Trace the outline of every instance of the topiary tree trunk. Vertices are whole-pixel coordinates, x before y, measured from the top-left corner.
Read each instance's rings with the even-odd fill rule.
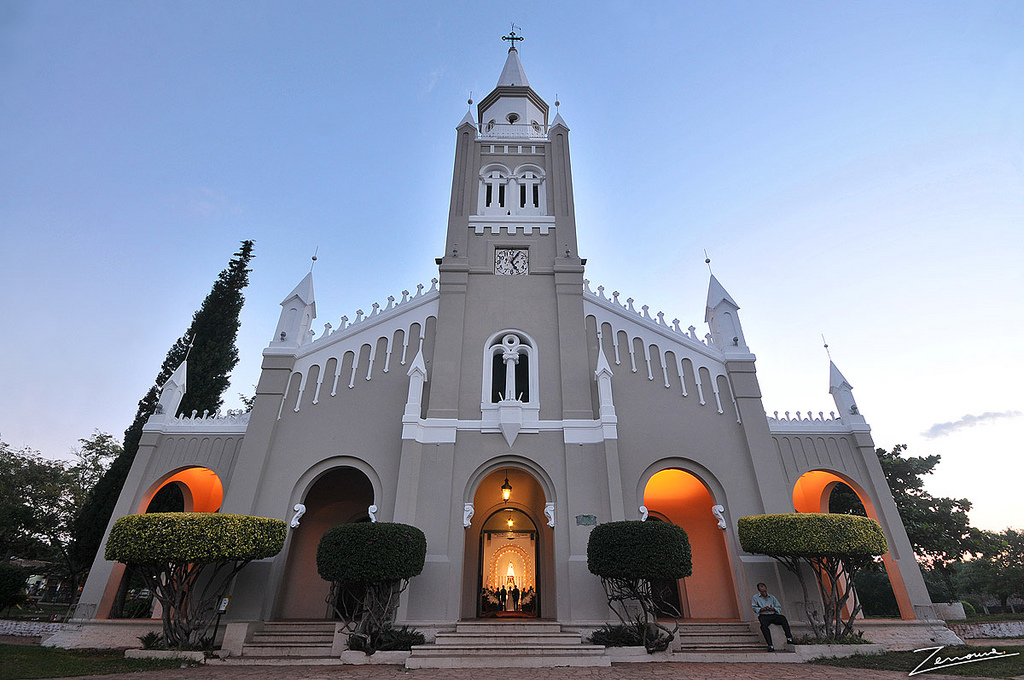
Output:
[[[134,566],[140,572],[162,607],[163,638],[168,647],[181,649],[200,648],[216,616],[215,606],[218,597],[224,593],[234,576],[252,560],[271,557],[279,553],[284,543],[286,525],[282,520],[239,515],[207,513],[155,513],[121,517],[114,525],[107,540],[105,558]]]

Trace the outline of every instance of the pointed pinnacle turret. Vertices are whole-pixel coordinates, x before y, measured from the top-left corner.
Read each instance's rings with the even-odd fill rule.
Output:
[[[846,387],[852,389],[852,385],[848,381],[843,375],[837,367],[834,362],[830,361],[830,392],[841,387],[845,384]]]
[[[281,303],[282,310],[278,325],[271,343],[271,347],[280,346],[296,347],[310,341],[310,330],[312,322],[316,317],[316,306],[313,287],[312,271],[310,271]]]
[[[718,348],[727,353],[748,353],[749,349],[746,344],[738,314],[739,306],[719,282],[712,273],[710,278],[706,308],[705,322],[709,324],[712,338]]]
[[[705,321],[708,321],[713,310],[718,307],[721,302],[729,302],[737,311],[740,307],[724,288],[713,274],[710,277],[706,309],[706,314]]]
[[[522,65],[519,59],[518,52],[514,45],[510,47],[504,67],[497,83],[495,87],[508,86],[529,86],[528,80]]]
[[[852,386],[839,370],[835,363],[830,360],[830,387],[829,391],[833,398],[840,416],[847,423],[866,426],[866,421],[860,412],[852,393]]]

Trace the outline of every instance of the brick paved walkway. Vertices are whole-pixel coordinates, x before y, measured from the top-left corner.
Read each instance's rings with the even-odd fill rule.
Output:
[[[491,680],[500,676],[514,676],[515,680],[646,680],[650,679],[695,680],[902,680],[908,676],[902,672],[839,668],[802,664],[774,664],[770,666],[758,666],[754,664],[709,664],[654,663],[650,664],[622,664],[607,668],[575,668],[509,669],[508,673],[492,669],[426,669],[407,671],[403,667],[305,666],[210,666],[149,672],[143,675],[135,674],[88,676],[92,680],[308,680],[424,680]],[[929,680],[948,680],[954,676],[929,674],[925,677]]]

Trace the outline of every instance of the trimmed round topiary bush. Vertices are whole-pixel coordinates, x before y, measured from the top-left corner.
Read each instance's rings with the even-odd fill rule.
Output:
[[[209,563],[221,561],[250,561],[274,556],[282,549],[286,533],[286,524],[282,520],[242,515],[211,513],[152,513],[120,517],[112,528],[106,544],[105,558],[129,564],[163,561],[189,563]]]
[[[791,513],[787,514],[772,514],[743,517],[738,520],[738,534],[743,550],[758,554],[801,557],[835,556],[868,558],[886,553],[888,549],[886,539],[877,521],[866,517],[843,514],[809,513]]]
[[[421,573],[425,562],[426,548],[426,537],[420,529],[406,524],[378,522],[362,522],[337,526],[325,532],[318,546],[316,559],[318,572],[323,579],[345,585],[399,579],[409,579]]]
[[[621,521],[605,523],[596,527],[591,532],[587,547],[588,568],[591,572],[603,578],[636,579],[652,580],[684,578],[692,574],[692,555],[687,533],[680,527],[666,522],[650,521]]]

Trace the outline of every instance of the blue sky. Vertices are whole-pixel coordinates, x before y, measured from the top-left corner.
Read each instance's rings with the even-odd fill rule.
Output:
[[[456,126],[468,105],[493,88],[504,62],[509,21],[522,27],[521,58],[533,88],[552,105],[558,95],[571,138],[580,249],[592,281],[702,329],[709,251],[715,274],[739,304],[746,337],[755,354],[767,411],[831,411],[823,333],[836,362],[851,383],[879,447],[908,442],[911,454],[941,453],[943,460],[927,487],[934,493],[972,499],[974,524],[993,529],[1024,525],[1016,488],[1024,439],[1024,265],[1024,5],[1018,2],[376,3],[10,1],[0,4],[0,269],[6,331],[0,346],[0,439],[59,457],[96,428],[121,436],[165,355],[242,239],[257,241],[239,345],[241,353],[227,407],[257,381],[261,354],[275,327],[281,300],[304,275],[316,247],[317,328],[435,276],[446,224]]]

